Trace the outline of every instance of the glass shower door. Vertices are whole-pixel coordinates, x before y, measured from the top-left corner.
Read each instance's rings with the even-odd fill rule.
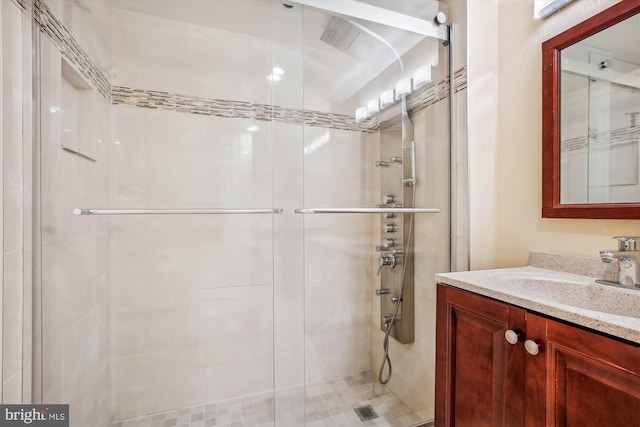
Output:
[[[418,27],[444,31],[446,26],[432,28],[439,5],[431,1],[373,1],[360,3],[359,14],[352,2],[335,2],[323,10],[323,1],[294,1],[304,4],[304,109],[308,116],[304,128],[304,205],[297,211],[304,216],[305,368],[305,426],[355,426],[370,423],[387,426],[427,425],[433,417],[433,343],[435,327],[435,301],[433,274],[449,269],[449,225],[450,101],[441,91],[449,77],[449,50],[435,34],[428,36],[408,23],[418,21]],[[412,215],[411,208],[422,211]]]
[[[417,398],[416,386],[432,382],[433,273],[448,270],[449,250],[448,198],[449,112],[446,87],[449,76],[447,49],[438,39],[345,12],[324,10],[312,1],[216,0],[122,0],[88,1],[38,0],[40,142],[37,153],[40,241],[40,327],[36,397],[41,402],[70,404],[71,426],[119,427],[235,425],[310,426],[322,425],[353,426],[375,413],[385,425],[410,425],[430,418],[432,397]],[[415,247],[415,340],[404,344],[390,340],[393,376],[387,385],[378,384],[378,367],[383,359],[384,313],[375,290],[386,286],[378,272],[380,258],[394,252],[401,270],[404,245]],[[407,243],[389,227],[404,214],[310,214],[304,209],[402,207],[431,208],[415,217],[413,242]],[[366,5],[431,23],[439,7],[434,1],[369,1]],[[384,188],[383,169],[398,172],[398,191]],[[415,200],[403,197],[405,188],[415,190]]]
[[[221,425],[244,421],[273,426],[275,418],[302,420],[303,377],[301,255],[300,219],[290,207],[301,205],[302,126],[294,119],[277,120],[273,105],[299,111],[300,50],[291,50],[290,33],[278,34],[272,22],[284,7],[278,2],[243,2],[265,21],[259,28],[249,21],[241,28],[229,27],[228,19],[240,19],[246,12],[235,2],[163,2],[46,2],[39,3],[40,114],[39,188],[41,240],[41,327],[38,399],[46,403],[69,403],[72,426],[169,425]],[[218,19],[204,24],[197,16],[206,11]]]
[[[305,135],[303,123],[304,33],[303,12],[301,8],[288,8],[282,1],[272,0],[272,74],[283,73],[270,84],[273,107],[271,130],[273,145],[273,204],[283,208],[283,213],[273,217],[273,271],[273,425],[284,427],[305,425],[305,308],[304,301],[305,295],[304,278],[305,264],[304,241],[304,218],[293,211],[304,203],[304,175],[303,152]]]

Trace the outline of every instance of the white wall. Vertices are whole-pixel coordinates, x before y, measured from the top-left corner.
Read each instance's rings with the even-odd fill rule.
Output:
[[[573,2],[545,20],[534,20],[532,16],[533,2],[514,0],[468,2],[469,108],[469,127],[472,267],[474,269],[526,265],[529,249],[596,257],[599,250],[613,247],[612,235],[637,235],[640,230],[639,221],[551,219],[541,219],[541,43],[615,3],[608,0],[581,0]]]

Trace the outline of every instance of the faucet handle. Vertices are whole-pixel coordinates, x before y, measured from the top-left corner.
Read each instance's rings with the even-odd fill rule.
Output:
[[[391,253],[391,254],[380,256],[378,260],[378,266],[377,275],[380,275],[383,266],[389,266],[390,268],[394,268],[396,264],[396,259],[395,254]]]
[[[612,238],[618,240],[618,251],[633,251],[637,250],[637,242],[640,238],[636,236],[617,236]]]

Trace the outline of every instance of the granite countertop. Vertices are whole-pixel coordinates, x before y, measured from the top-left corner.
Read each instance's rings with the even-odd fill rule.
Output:
[[[595,283],[596,279],[616,280],[616,265],[602,266],[600,260],[562,255],[531,252],[529,266],[523,267],[436,274],[435,278],[437,283],[442,283],[512,304],[533,311],[550,316],[640,344],[640,289],[630,289]]]

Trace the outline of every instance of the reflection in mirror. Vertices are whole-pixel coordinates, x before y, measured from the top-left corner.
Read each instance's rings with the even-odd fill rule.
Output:
[[[640,14],[623,21],[561,51],[560,142],[560,202],[564,204],[640,202],[639,160],[640,122],[640,55],[639,42]]]

